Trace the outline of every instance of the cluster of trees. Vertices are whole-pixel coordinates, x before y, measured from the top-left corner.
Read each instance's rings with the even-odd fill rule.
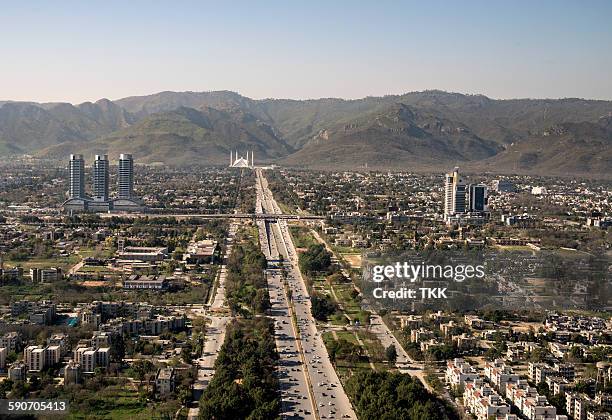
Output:
[[[270,308],[269,295],[264,270],[266,267],[266,258],[259,248],[252,241],[246,241],[235,246],[232,251],[227,263],[226,293],[228,301],[234,313],[242,313],[246,314],[246,308],[259,314],[263,313]]]
[[[215,374],[204,392],[200,401],[200,418],[221,420],[226,419],[271,419],[278,417],[280,406],[279,380],[275,377],[275,368],[278,357],[273,332],[273,323],[266,318],[236,320],[228,326],[225,340],[215,363]]]
[[[321,321],[326,321],[328,317],[336,312],[338,308],[336,304],[327,296],[322,295],[314,293],[311,297],[311,312],[314,318]]]
[[[267,173],[268,187],[277,199],[286,205],[292,208],[305,208],[306,204],[296,193],[290,186],[284,175],[277,171],[271,171]]]
[[[299,266],[301,271],[306,274],[316,272],[326,272],[330,270],[331,266],[331,259],[332,255],[322,244],[314,244],[309,246],[307,250],[299,256]]]
[[[409,375],[387,372],[364,371],[354,375],[347,381],[345,389],[351,400],[359,418],[369,419],[380,418],[386,419],[423,420],[435,420],[458,419],[457,414],[446,406],[432,394],[428,392],[418,380]]]
[[[405,341],[404,348],[410,357],[416,360],[426,360],[439,361],[451,359],[459,356],[459,351],[456,345],[449,342],[445,342],[439,345],[431,346],[426,352],[422,352],[418,343],[409,342]]]
[[[236,189],[236,194],[234,208],[238,208],[239,212],[244,213],[255,213],[255,201],[256,203],[255,194],[256,196],[255,187],[255,179],[254,172],[242,170],[240,176]]]
[[[426,353],[426,358],[429,360],[436,360],[438,361],[452,359],[459,356],[459,352],[457,347],[453,344],[449,343],[443,343],[445,344],[430,347]]]
[[[337,360],[344,360],[350,363],[357,363],[363,356],[363,349],[362,347],[347,340],[343,338],[339,338],[341,339],[331,341],[327,346],[327,348],[331,361],[334,362]]]

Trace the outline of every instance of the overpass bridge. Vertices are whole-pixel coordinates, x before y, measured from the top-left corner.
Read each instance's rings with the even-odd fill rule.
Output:
[[[121,217],[136,218],[173,218],[178,220],[182,220],[191,218],[208,219],[240,219],[263,220],[326,220],[325,216],[308,215],[286,214],[236,213],[199,214],[181,214],[171,213],[167,214],[161,213],[99,213],[101,218]]]

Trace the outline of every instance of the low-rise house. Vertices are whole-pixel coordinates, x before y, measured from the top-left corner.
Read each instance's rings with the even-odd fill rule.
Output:
[[[170,395],[174,392],[176,384],[176,378],[175,369],[170,367],[171,368],[160,368],[157,372],[155,380],[155,391],[158,396],[162,397],[166,397]]]
[[[81,379],[81,369],[80,364],[70,360],[64,369],[64,385],[76,384],[80,383]]]
[[[8,378],[14,382],[25,381],[27,373],[28,368],[24,362],[18,361],[10,365],[8,369]]]
[[[167,280],[165,276],[134,275],[131,275],[129,278],[123,281],[123,289],[140,289],[159,290],[163,290],[167,288],[168,284]]]

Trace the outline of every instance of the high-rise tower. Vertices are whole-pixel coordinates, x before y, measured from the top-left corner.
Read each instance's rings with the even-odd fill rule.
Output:
[[[488,201],[487,186],[483,184],[469,184],[468,193],[468,206],[470,212],[484,212],[488,210],[487,201]]]
[[[445,175],[445,190],[444,213],[445,218],[452,215],[466,212],[466,186],[459,173],[459,168],[455,166],[454,171]]]
[[[134,175],[133,164],[133,159],[131,154],[121,154],[119,158],[118,187],[118,197],[121,199],[131,199],[133,196]]]
[[[69,198],[73,199],[76,198],[85,198],[84,170],[84,162],[83,155],[79,154],[71,154],[69,162],[69,184],[70,182],[69,191]]]
[[[109,201],[109,164],[107,155],[96,155],[95,158],[93,168],[93,201],[104,202]]]

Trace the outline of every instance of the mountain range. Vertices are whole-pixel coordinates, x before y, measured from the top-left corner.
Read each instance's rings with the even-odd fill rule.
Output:
[[[107,99],[79,104],[0,101],[0,157],[28,154],[43,158],[64,160],[69,153],[83,153],[89,160],[93,154],[105,153],[113,157],[121,153],[132,153],[139,163],[178,165],[226,165],[231,150],[254,150],[256,162],[272,162],[285,166],[320,169],[438,171],[457,165],[468,170],[507,173],[609,177],[612,171],[612,101],[574,99],[531,99],[497,100],[478,95],[428,91],[351,100],[332,98],[309,100],[270,99],[254,100],[229,91],[210,92],[163,92],[111,101]]]

